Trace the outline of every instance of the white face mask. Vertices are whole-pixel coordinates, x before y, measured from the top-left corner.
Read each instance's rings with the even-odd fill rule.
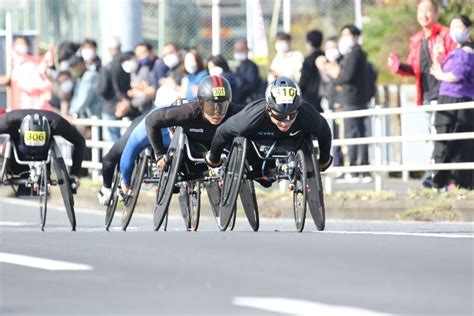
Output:
[[[353,37],[348,36],[344,36],[339,39],[338,47],[341,54],[344,55],[348,54],[351,50],[352,48],[355,44]]]
[[[89,62],[93,60],[96,56],[96,54],[94,50],[89,48],[85,48],[81,50],[81,54],[83,58],[86,62]]]
[[[209,74],[212,76],[219,76],[223,73],[223,69],[221,67],[217,67],[217,66],[209,70]]]
[[[469,38],[471,29],[469,28],[467,28],[463,30],[450,30],[450,35],[453,40],[454,41],[459,44],[461,44],[467,42]]]
[[[73,83],[71,80],[67,80],[62,83],[61,82],[60,88],[61,92],[65,93],[63,94],[68,94],[72,92],[74,84]]]
[[[188,72],[190,74],[194,74],[197,70],[198,66],[196,61],[194,60],[186,60],[184,65],[186,72]]]
[[[179,64],[179,56],[178,58],[177,54],[169,54],[165,56],[164,55],[163,60],[164,64],[169,68],[172,69],[177,65]]]
[[[235,52],[233,55],[234,60],[239,61],[237,62],[241,62],[247,59],[247,54],[243,52]]]
[[[275,44],[275,48],[278,53],[285,53],[289,51],[289,45],[288,43],[284,41],[280,41]]]
[[[127,73],[132,73],[136,71],[138,67],[138,65],[136,61],[132,59],[131,60],[127,60],[122,63],[121,65],[123,70]]]
[[[70,69],[70,65],[69,65],[68,61],[64,60],[59,63],[59,70],[62,71],[66,71]]]
[[[337,48],[330,48],[325,51],[325,55],[328,60],[332,62],[337,61],[337,60],[340,56],[340,53]]]
[[[18,54],[23,55],[27,54],[28,52],[28,46],[24,44],[17,44],[16,46],[15,44],[15,49]]]

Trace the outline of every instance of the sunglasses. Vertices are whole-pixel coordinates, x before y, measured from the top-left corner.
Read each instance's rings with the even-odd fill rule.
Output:
[[[298,112],[288,113],[290,114],[284,113],[277,113],[270,110],[268,111],[269,115],[276,120],[282,122],[288,122],[294,120],[298,114]]]

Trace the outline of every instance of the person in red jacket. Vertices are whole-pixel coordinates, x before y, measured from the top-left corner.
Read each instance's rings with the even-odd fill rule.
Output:
[[[439,85],[439,81],[430,74],[430,68],[433,63],[441,62],[449,51],[456,48],[456,43],[451,39],[448,28],[437,23],[439,15],[437,0],[423,0],[419,2],[417,10],[417,18],[422,30],[410,37],[410,41],[409,54],[406,63],[401,63],[397,54],[391,53],[388,59],[388,64],[392,72],[406,76],[415,76],[417,91],[417,105],[429,104],[437,100]]]

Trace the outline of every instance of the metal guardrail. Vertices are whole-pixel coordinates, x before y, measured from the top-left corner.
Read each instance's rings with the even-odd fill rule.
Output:
[[[383,164],[382,144],[428,141],[474,139],[474,132],[464,133],[440,134],[426,134],[406,136],[384,136],[382,125],[382,118],[385,116],[421,112],[431,112],[449,110],[474,109],[474,102],[461,103],[397,108],[383,108],[376,106],[370,109],[346,112],[328,113],[322,114],[332,126],[332,120],[356,117],[370,117],[373,121],[373,136],[369,137],[349,139],[337,139],[333,141],[333,145],[341,146],[345,145],[366,144],[373,146],[374,154],[374,158],[371,165],[359,166],[331,167],[325,173],[326,190],[330,191],[332,186],[331,183],[332,179],[328,176],[336,173],[359,172],[370,172],[374,173],[375,179],[374,183],[376,192],[383,189],[382,174],[387,172],[406,171],[433,170],[463,170],[474,169],[474,163],[420,164]],[[130,125],[130,121],[107,121],[93,118],[91,119],[78,119],[73,122],[74,125],[91,127],[92,135],[91,139],[86,142],[87,147],[92,148],[92,161],[83,161],[83,166],[92,170],[93,179],[98,179],[101,167],[100,158],[100,149],[106,150],[111,147],[113,143],[100,140],[100,128],[109,126],[126,128]],[[66,162],[70,164],[71,160]]]

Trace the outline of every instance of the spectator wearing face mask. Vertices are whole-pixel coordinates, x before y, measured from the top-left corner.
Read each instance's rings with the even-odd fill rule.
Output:
[[[281,76],[285,76],[297,82],[300,82],[301,71],[304,59],[304,57],[302,53],[291,48],[291,35],[281,32],[276,35],[275,45],[276,55],[273,59],[270,66],[268,78],[268,82],[273,82],[277,77]]]
[[[72,76],[74,80],[74,90],[68,114],[75,117],[88,118],[95,116],[100,116],[100,111],[102,104],[102,99],[96,90],[100,77],[97,71],[93,69],[88,69],[82,57],[73,56],[69,61]]]
[[[210,57],[207,63],[207,67],[208,69],[209,75],[214,76],[221,76],[228,80],[231,87],[232,93],[232,98],[240,99],[240,92],[238,78],[230,69],[226,60],[220,55],[217,55]]]
[[[333,78],[338,100],[339,100],[344,111],[349,111],[365,109],[369,106],[366,99],[367,89],[367,80],[366,80],[368,68],[366,54],[358,43],[361,35],[360,30],[354,25],[346,25],[341,30],[338,43],[338,49],[342,56],[339,73],[336,77],[336,73],[327,73]],[[348,139],[355,138],[366,137],[366,130],[365,117],[358,117],[344,119],[344,138]],[[349,145],[349,162],[350,166],[363,165],[368,165],[368,144],[361,145]],[[348,180],[359,180],[358,177],[364,182],[368,182],[373,181],[369,173],[354,173],[347,176]]]
[[[318,30],[313,30],[306,34],[307,45],[311,53],[304,60],[301,73],[300,86],[303,98],[306,102],[312,105],[319,112],[323,111],[320,104],[321,102],[321,98],[319,94],[319,90],[321,78],[319,71],[315,64],[316,58],[323,55],[321,48],[323,38],[323,34]]]
[[[102,63],[100,58],[97,54],[97,44],[95,40],[91,39],[85,39],[82,44],[80,49],[80,53],[82,57],[85,62],[86,67],[91,70],[94,70],[99,71],[101,67]]]
[[[259,74],[259,68],[254,62],[248,59],[248,54],[249,50],[246,41],[240,40],[235,42],[234,47],[234,52],[233,57],[239,64],[234,72],[238,78],[240,94],[238,99],[233,96],[233,100],[239,104],[246,104],[264,96],[263,91],[261,94],[262,86],[262,81]]]
[[[472,22],[467,16],[461,15],[450,22],[450,35],[456,44],[456,49],[450,51],[441,64],[433,63],[430,72],[440,83],[438,103],[446,104],[470,101],[474,100],[474,46],[470,37]],[[474,162],[474,139],[446,141],[435,141],[433,157],[436,163],[462,162]],[[451,133],[474,132],[474,109],[441,111],[435,113],[434,125],[437,133]],[[433,179],[433,186],[439,189],[447,187],[452,179],[456,185],[469,189],[474,189],[474,170],[461,170],[455,171],[443,170],[435,172]]]
[[[338,99],[333,79],[339,75],[340,69],[339,62],[343,59],[338,49],[338,40],[337,36],[332,36],[327,39],[324,48],[324,55],[317,57],[315,63],[320,72],[321,77],[319,93],[321,97],[321,106],[324,111],[342,111],[341,105]],[[332,146],[332,154],[334,159],[333,164],[335,166],[343,166],[344,164],[343,154],[340,146]],[[334,139],[339,139],[342,122],[342,120],[333,120],[333,125],[332,127]]]
[[[182,81],[181,90],[182,96],[189,101],[197,100],[197,95],[198,87],[200,82],[204,77],[208,76],[208,72],[204,64],[202,57],[196,49],[191,49],[185,54],[184,61],[184,69],[185,73]]]
[[[153,67],[152,71],[150,75],[149,83],[155,87],[155,89],[159,89],[161,85],[160,81],[165,78],[169,78],[173,80],[175,84],[179,85],[182,78],[182,74],[180,70],[181,60],[176,44],[169,43],[164,45],[162,53],[162,58],[156,61]]]
[[[53,96],[50,102],[56,109],[58,109],[63,117],[68,117],[68,114],[73,93],[74,87],[74,80],[71,73],[68,71],[60,71],[53,82]]]
[[[101,70],[101,81],[99,91],[104,100],[102,106],[102,120],[117,120],[115,113],[116,112],[117,104],[129,102],[129,98],[127,95],[128,90],[131,88],[130,83],[131,73],[136,71],[138,65],[133,52],[127,52],[116,55],[112,60],[112,61]],[[105,127],[102,134],[105,140],[116,142],[120,137],[120,128],[114,127]]]
[[[135,58],[138,63],[138,67],[135,71],[131,72],[131,78],[130,82],[131,88],[126,92],[131,102],[124,102],[119,104],[116,109],[115,115],[120,118],[126,116],[134,118],[141,114],[145,113],[152,107],[155,90],[153,86],[149,84],[149,80],[152,70],[152,68],[157,59],[153,52],[153,47],[147,43],[140,43],[136,45],[135,52]]]

